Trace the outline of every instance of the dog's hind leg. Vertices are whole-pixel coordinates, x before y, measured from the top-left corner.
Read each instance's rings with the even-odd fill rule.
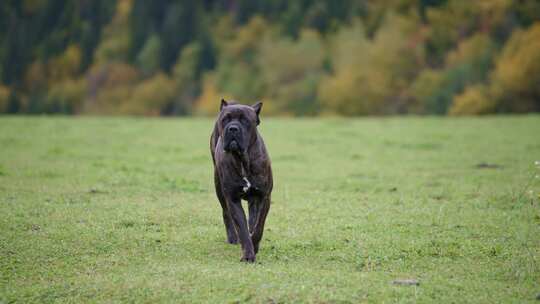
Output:
[[[215,183],[215,191],[222,208],[224,225],[225,225],[227,236],[227,242],[230,244],[238,244],[238,238],[237,233],[234,227],[233,221],[229,210],[228,210],[227,206],[222,190],[220,180],[216,171],[214,175]]]

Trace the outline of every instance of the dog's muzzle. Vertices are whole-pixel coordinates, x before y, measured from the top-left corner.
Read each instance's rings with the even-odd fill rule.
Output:
[[[224,142],[224,150],[227,152],[239,152],[243,151],[243,144],[242,129],[236,124],[230,124],[225,127]]]

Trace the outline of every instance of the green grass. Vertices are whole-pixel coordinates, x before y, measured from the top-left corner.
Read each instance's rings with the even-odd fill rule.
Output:
[[[533,162],[540,159],[540,116],[468,118],[272,119],[264,119],[260,128],[272,156],[275,182],[272,205],[256,265],[240,264],[240,248],[226,243],[220,208],[213,190],[212,169],[208,145],[212,122],[207,119],[160,119],[61,117],[2,117],[0,121],[0,303],[57,302],[163,302],[350,303],[427,303],[538,303],[535,299],[540,290],[540,180],[533,177],[540,172]],[[392,280],[411,277],[420,281],[420,286],[395,286]],[[480,163],[495,164],[497,168],[477,168]]]

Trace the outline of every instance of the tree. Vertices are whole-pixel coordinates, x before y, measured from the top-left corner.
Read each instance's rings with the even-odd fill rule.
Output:
[[[488,87],[482,84],[479,85],[469,86],[463,93],[454,97],[452,105],[449,111],[449,115],[472,115],[487,114],[492,113],[496,110],[496,105],[492,98],[490,98],[488,91]]]
[[[281,38],[268,35],[261,45],[260,53],[257,57],[257,63],[264,88],[264,95],[260,97],[265,99],[269,108],[282,113],[289,113],[297,115],[317,113],[319,106],[317,102],[317,85],[324,72],[323,65],[325,55],[321,39],[317,31],[310,30],[304,30],[297,41],[287,38]]]
[[[177,87],[177,96],[166,108],[166,114],[187,114],[192,112],[193,105],[200,92],[200,68],[202,57],[202,49],[199,43],[192,43],[182,50],[177,62],[173,68],[173,78]]]
[[[6,86],[4,86],[0,84],[0,113],[5,113],[8,111],[10,94],[11,94],[10,89]]]
[[[412,96],[415,100],[414,104],[417,105],[421,112],[427,113],[446,114],[448,110],[451,106],[455,96],[461,94],[467,86],[485,82],[488,78],[488,74],[492,66],[494,56],[496,52],[496,46],[487,34],[479,33],[461,41],[455,49],[447,53],[444,68],[438,69],[424,69],[411,86],[411,92]]]
[[[68,79],[61,82],[54,83],[48,92],[47,101],[41,105],[41,112],[61,113],[68,114],[80,113],[82,106],[86,97],[86,83],[85,79]]]
[[[358,21],[352,28],[345,28],[340,31],[333,42],[332,61],[333,73],[321,81],[319,91],[319,98],[326,109],[344,115],[386,114],[406,111],[409,100],[405,95],[406,90],[423,63],[422,44],[417,41],[415,31],[414,21],[397,16],[388,15],[383,24],[372,40],[367,38],[362,25]]]
[[[501,54],[496,63],[496,66],[492,76],[492,90],[498,101],[499,109],[503,111],[514,111],[523,112],[540,110],[540,22],[536,22],[526,30],[516,29],[503,49]]]
[[[233,96],[229,94],[219,91],[215,83],[215,76],[212,72],[203,76],[203,81],[201,93],[195,103],[194,113],[202,115],[216,115],[219,111],[219,103],[222,98],[229,100],[234,100]]]
[[[136,61],[137,65],[146,75],[150,75],[158,71],[160,67],[162,44],[160,38],[156,35],[151,35],[147,40],[142,49],[137,56]]]
[[[141,77],[140,72],[133,67],[125,63],[112,62],[105,64],[92,66],[88,72],[86,77],[87,81],[87,95],[83,107],[83,111],[87,113],[100,114],[110,114],[119,113],[119,109],[122,104],[129,101],[134,86],[140,81]]]
[[[115,13],[110,23],[104,27],[102,38],[95,51],[94,59],[94,63],[99,64],[115,61],[127,62],[127,56],[129,49],[129,16],[131,12],[133,4],[133,0],[118,0]]]
[[[254,17],[246,25],[239,29],[236,35],[222,47],[220,59],[220,63],[215,72],[215,84],[218,90],[222,92],[226,92],[238,100],[255,100],[259,98],[263,95],[264,89],[259,70],[256,61],[262,42],[270,30],[269,26],[265,20],[261,17]]]
[[[119,108],[119,112],[123,114],[148,115],[157,115],[161,114],[167,105],[172,102],[176,95],[176,89],[175,82],[164,74],[163,73],[159,73],[154,76],[143,81],[134,87],[130,98],[123,101]]]

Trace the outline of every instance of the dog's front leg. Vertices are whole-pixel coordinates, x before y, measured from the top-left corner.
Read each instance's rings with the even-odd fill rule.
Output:
[[[256,220],[251,236],[254,248],[254,252],[257,253],[259,249],[259,244],[262,238],[264,230],[265,221],[269,211],[270,205],[270,197],[268,196],[261,199],[260,204],[257,211]]]
[[[249,232],[245,214],[243,208],[242,208],[240,199],[236,200],[228,200],[229,210],[231,214],[237,233],[239,237],[243,253],[241,261],[250,262],[255,262],[255,256],[253,244]]]
[[[259,208],[260,200],[257,198],[250,198],[248,201],[249,213],[249,217],[248,221],[249,229],[250,234],[253,234],[255,224],[256,224],[259,212]],[[255,243],[254,246],[255,248]]]

